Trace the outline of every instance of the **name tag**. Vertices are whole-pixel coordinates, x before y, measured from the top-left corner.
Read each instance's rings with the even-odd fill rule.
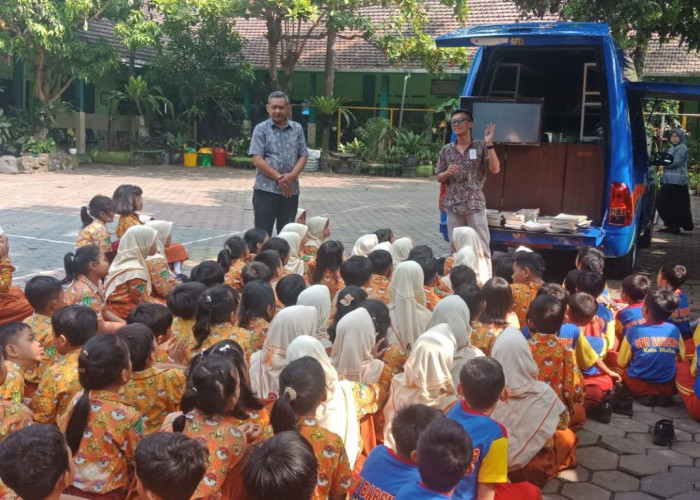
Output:
[[[477,158],[477,151],[474,149],[469,149],[469,159],[472,160],[476,160]]]

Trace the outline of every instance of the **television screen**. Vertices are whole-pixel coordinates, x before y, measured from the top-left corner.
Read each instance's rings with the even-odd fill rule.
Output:
[[[474,119],[473,138],[482,138],[486,125],[493,122],[496,126],[494,142],[504,144],[539,145],[541,137],[541,130],[543,106],[544,99],[517,99],[473,97],[462,97],[460,102],[461,108],[471,111]]]

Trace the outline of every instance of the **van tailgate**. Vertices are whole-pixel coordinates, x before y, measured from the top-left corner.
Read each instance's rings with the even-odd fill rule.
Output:
[[[491,244],[514,246],[524,245],[530,247],[542,248],[560,250],[571,250],[576,249],[582,246],[592,246],[599,247],[602,243],[606,232],[601,227],[591,227],[583,229],[576,233],[559,233],[527,231],[490,226]]]

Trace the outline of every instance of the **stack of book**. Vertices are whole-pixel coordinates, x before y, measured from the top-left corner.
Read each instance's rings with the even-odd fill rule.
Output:
[[[551,223],[531,220],[523,223],[523,229],[530,231],[541,232],[547,232],[551,231]]]
[[[504,223],[504,227],[511,229],[522,229],[523,225],[525,221],[525,216],[516,212],[508,212],[504,211],[500,213],[503,215]]]
[[[551,230],[555,232],[573,233],[578,231],[579,228],[591,226],[590,225],[592,221],[587,219],[587,216],[583,215],[576,215],[561,213],[554,217],[539,217],[537,222],[550,224]]]
[[[487,222],[489,226],[500,226],[502,221],[501,213],[497,210],[493,209],[486,209]]]
[[[521,209],[514,213],[520,215],[522,215],[524,219],[524,222],[533,221],[537,220],[537,219],[539,215],[539,208],[534,208],[536,209]]]

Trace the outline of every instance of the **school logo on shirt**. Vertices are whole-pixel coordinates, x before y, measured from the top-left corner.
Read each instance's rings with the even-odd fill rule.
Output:
[[[646,353],[651,353],[662,352],[675,354],[679,347],[678,339],[666,337],[641,337],[634,340],[635,348],[643,350]]]

